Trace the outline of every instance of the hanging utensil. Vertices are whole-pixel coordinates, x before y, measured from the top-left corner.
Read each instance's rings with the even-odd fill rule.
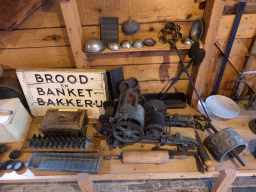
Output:
[[[195,42],[200,40],[202,36],[203,32],[203,23],[201,19],[198,19],[194,21],[190,30],[190,34],[189,36],[191,40],[195,41]]]

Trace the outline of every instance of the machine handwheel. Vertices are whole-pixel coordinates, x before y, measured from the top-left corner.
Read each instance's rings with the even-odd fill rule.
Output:
[[[121,122],[114,124],[112,129],[112,133],[115,138],[120,141],[126,143],[135,143],[139,141],[143,138],[144,134],[144,132],[142,128],[138,125],[134,123],[128,122]]]

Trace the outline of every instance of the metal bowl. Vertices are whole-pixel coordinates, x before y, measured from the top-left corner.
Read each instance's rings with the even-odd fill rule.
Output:
[[[136,39],[135,41],[134,39],[133,46],[135,48],[142,48],[143,46],[143,41],[140,39]]]
[[[104,46],[103,42],[99,39],[96,38],[92,38],[88,40],[85,44],[83,48],[83,51],[89,53],[95,53],[103,51],[105,47]]]
[[[192,45],[192,43],[193,43],[191,39],[187,38],[185,40],[184,38],[181,42],[183,43],[181,44],[188,45]]]
[[[132,45],[131,45],[130,41],[126,40],[123,40],[123,42],[122,40],[120,44],[122,48],[127,48],[125,49],[131,48]]]
[[[234,118],[239,115],[240,109],[237,103],[236,103],[231,99],[227,97],[220,95],[213,95],[209,97],[208,97],[205,102],[206,103],[206,107],[214,114],[219,117],[225,119],[230,119]]]
[[[194,41],[199,41],[201,39],[203,32],[203,23],[201,19],[196,19],[198,20],[194,21],[190,30],[190,39]]]
[[[153,39],[151,38],[147,38],[143,41],[144,45],[149,46],[154,46],[156,43],[157,42]]]
[[[140,29],[140,25],[137,21],[129,19],[130,20],[126,20],[122,25],[122,31],[127,35],[131,35],[135,33]]]
[[[112,42],[108,44],[107,47],[109,49],[113,51],[115,51],[119,49],[120,49],[120,47],[118,43]]]

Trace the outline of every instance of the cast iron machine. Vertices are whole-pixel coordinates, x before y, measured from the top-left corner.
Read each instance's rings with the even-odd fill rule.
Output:
[[[100,116],[99,120],[102,126],[100,130],[101,135],[109,136],[109,145],[114,148],[126,146],[128,144],[139,143],[137,142],[144,143],[159,144],[162,146],[168,144],[177,146],[179,151],[186,151],[190,149],[197,149],[198,143],[194,139],[187,137],[181,137],[179,132],[171,136],[171,130],[170,121],[167,120],[169,115],[166,111],[166,107],[164,103],[158,100],[153,100],[145,101],[144,97],[141,95],[138,81],[135,77],[121,82],[119,87],[120,93],[118,101],[108,101],[104,102],[105,114]]]

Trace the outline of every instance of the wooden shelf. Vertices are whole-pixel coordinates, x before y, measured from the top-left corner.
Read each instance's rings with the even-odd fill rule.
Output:
[[[194,157],[190,156],[186,159],[180,160],[173,159],[167,164],[124,164],[119,160],[104,160],[102,157],[105,155],[119,155],[124,150],[149,150],[155,145],[139,143],[127,146],[123,149],[109,149],[106,139],[102,137],[99,154],[101,156],[101,161],[98,174],[59,172],[41,171],[32,171],[25,169],[17,172],[0,170],[0,183],[24,182],[67,181],[84,181],[79,184],[81,188],[85,188],[91,185],[91,181],[102,180],[125,180],[148,179],[167,179],[190,178],[197,178],[218,177],[223,169],[231,169],[236,171],[236,176],[252,176],[256,174],[256,161],[251,152],[248,146],[240,155],[247,165],[248,166],[243,167],[238,163],[236,159],[222,163],[214,161],[212,156],[209,157],[213,160],[213,164],[217,171],[212,172],[200,173],[197,169]],[[256,117],[256,112],[248,112],[243,109],[241,109],[240,115],[234,119],[225,121],[215,120],[212,121],[213,125],[218,129],[222,129],[226,127],[232,127],[249,143],[255,138],[255,134],[250,131],[248,127],[248,123],[251,119]],[[27,138],[31,138],[35,134],[40,134],[39,127],[43,117],[37,117],[33,119]],[[0,156],[1,163],[9,160],[9,153],[13,150],[21,148],[22,143],[15,143],[11,144],[7,144],[8,150]],[[87,130],[89,137],[91,137],[97,133],[100,125],[96,119],[90,119],[90,123]],[[167,111],[172,114],[177,113],[186,115],[199,113],[195,109],[188,107],[184,109],[175,109]],[[187,136],[193,138],[194,129],[190,128],[183,130],[186,128],[172,128],[172,135],[177,131],[181,133],[181,136]],[[32,153],[22,153],[19,159],[25,163],[27,163]],[[206,131],[198,131],[201,138],[203,140],[210,134]],[[167,146],[164,148],[172,149],[176,149],[176,146]],[[86,186],[82,185],[86,182]]]
[[[134,48],[132,47],[128,49],[122,48],[116,51],[113,51],[107,48],[103,51],[99,53],[116,53],[133,52],[137,52],[154,51],[175,51],[175,49],[174,48],[170,48],[170,44],[166,43],[167,44],[160,43],[162,42],[157,42],[155,46],[145,46],[142,48]],[[185,45],[178,41],[176,45],[179,50],[187,50],[192,46],[190,45]],[[203,48],[203,45],[200,41],[200,47]],[[93,53],[86,53],[86,55],[89,54],[95,54]],[[96,54],[98,54],[97,52]]]

